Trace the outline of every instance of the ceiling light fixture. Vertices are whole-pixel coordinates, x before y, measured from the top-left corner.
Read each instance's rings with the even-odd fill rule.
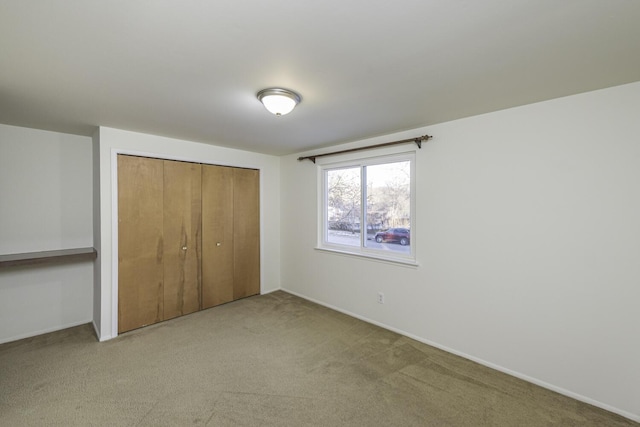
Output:
[[[277,116],[285,115],[291,112],[297,104],[301,102],[301,97],[296,93],[289,90],[278,88],[271,88],[262,90],[257,93],[257,97],[263,104],[268,111]]]

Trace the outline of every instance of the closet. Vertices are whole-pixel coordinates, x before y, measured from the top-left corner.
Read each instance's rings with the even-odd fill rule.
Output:
[[[118,332],[120,333],[259,293],[260,289],[259,199],[259,174],[258,170],[122,155],[118,155]]]

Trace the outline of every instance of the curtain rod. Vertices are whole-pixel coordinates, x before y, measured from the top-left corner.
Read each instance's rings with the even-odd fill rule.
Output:
[[[299,156],[298,161],[306,160],[310,160],[314,163],[316,162],[316,158],[333,155],[365,150],[387,146],[395,145],[399,144],[412,142],[416,144],[421,150],[422,146],[422,142],[428,140],[433,137],[428,135],[424,135],[416,138],[412,138],[391,142],[368,146],[327,153],[315,155],[300,157]]]

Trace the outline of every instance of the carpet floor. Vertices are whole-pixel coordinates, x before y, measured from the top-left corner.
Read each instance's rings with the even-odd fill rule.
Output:
[[[0,426],[582,426],[639,426],[633,421],[561,395],[280,291],[252,297],[126,333],[111,341],[97,343],[91,324],[0,345]]]

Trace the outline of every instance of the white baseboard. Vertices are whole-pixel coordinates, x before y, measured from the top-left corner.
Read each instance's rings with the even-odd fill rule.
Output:
[[[96,324],[95,321],[90,322],[92,323],[96,336],[99,342],[103,342],[115,338],[115,336],[109,335],[101,336],[99,329]]]
[[[526,375],[464,353],[440,344],[379,322],[312,298],[303,295],[285,288],[281,288],[281,290],[309,301],[383,328],[415,340],[447,352],[453,354],[515,377],[558,393],[622,416],[636,422],[640,422],[640,415],[629,412],[595,400],[590,398],[556,386]]]
[[[82,325],[86,324],[91,322],[91,319],[86,319],[88,320],[61,325],[55,327],[47,328],[22,334],[6,338],[0,338],[0,344],[11,342],[40,335],[61,330]]]

